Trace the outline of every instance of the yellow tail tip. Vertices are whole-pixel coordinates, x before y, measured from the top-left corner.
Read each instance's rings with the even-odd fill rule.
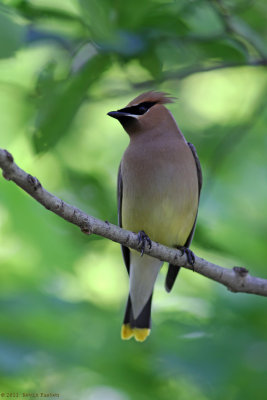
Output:
[[[145,341],[147,337],[148,337],[150,333],[150,329],[146,328],[134,328],[134,332],[135,340],[141,342]]]
[[[130,324],[123,324],[121,330],[121,338],[124,340],[128,340],[133,337],[134,337],[136,341],[141,342],[145,341],[147,337],[148,337],[150,333],[150,329],[146,328],[131,328]]]
[[[132,337],[134,336],[134,331],[129,324],[123,324],[121,330],[121,338],[124,340],[128,340]]]

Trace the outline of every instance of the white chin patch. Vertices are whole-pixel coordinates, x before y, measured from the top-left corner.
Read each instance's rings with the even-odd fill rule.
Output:
[[[125,116],[131,117],[137,119],[139,119],[140,115],[133,114],[129,113],[124,113]]]

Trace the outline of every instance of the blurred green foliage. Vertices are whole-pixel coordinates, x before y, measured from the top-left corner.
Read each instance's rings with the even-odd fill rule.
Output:
[[[105,116],[107,112],[121,107],[142,91],[154,89],[166,91],[179,98],[170,108],[189,142],[195,143],[203,167],[204,181],[197,228],[192,248],[198,255],[225,266],[244,265],[256,276],[266,277],[267,200],[267,120],[266,99],[267,91],[266,0],[192,0],[138,0],[126,2],[121,0],[2,0],[0,4],[0,147],[7,148],[21,167],[38,178],[45,187],[70,203],[99,218],[116,223],[116,180],[117,168],[128,139],[119,124]],[[267,333],[266,300],[256,296],[230,293],[223,287],[189,271],[182,271],[172,293],[165,293],[163,287],[165,268],[159,277],[154,297],[152,334],[145,343],[121,342],[119,333],[128,289],[128,280],[118,245],[100,238],[83,236],[77,229],[41,207],[13,184],[0,179],[0,306],[0,392],[56,392],[65,400],[146,400],[150,399],[209,400],[264,399],[267,387]]]

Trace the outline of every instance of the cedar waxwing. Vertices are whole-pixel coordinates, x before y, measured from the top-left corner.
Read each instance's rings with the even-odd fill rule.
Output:
[[[171,113],[163,104],[172,102],[173,99],[160,92],[147,92],[134,99],[124,108],[107,114],[112,117],[118,119],[130,138],[130,142],[122,158],[118,174],[118,213],[119,225],[128,230],[138,233],[143,248],[146,240],[150,244],[150,239],[167,246],[179,248],[187,254],[188,260],[193,265],[194,256],[189,247],[193,237],[195,227],[202,181],[201,167],[194,146],[186,141],[178,127]],[[151,306],[154,284],[163,262],[157,259],[147,255],[140,256],[139,252],[122,246],[123,258],[130,277],[130,290],[121,332],[122,339],[129,339],[133,337],[138,341],[144,341],[150,332],[151,320]],[[179,270],[177,266],[169,265],[165,285],[167,292],[171,290]]]

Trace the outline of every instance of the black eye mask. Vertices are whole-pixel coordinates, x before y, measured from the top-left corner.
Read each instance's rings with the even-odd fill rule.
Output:
[[[139,104],[134,106],[126,107],[122,109],[118,110],[118,112],[122,112],[135,115],[142,115],[146,113],[152,106],[156,104],[156,102],[143,102]]]

